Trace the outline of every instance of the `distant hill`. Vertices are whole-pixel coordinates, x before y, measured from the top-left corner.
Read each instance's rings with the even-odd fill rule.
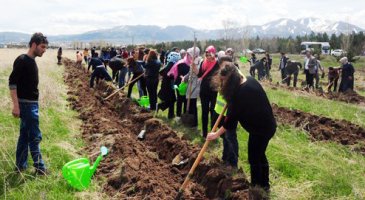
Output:
[[[164,28],[152,25],[126,25],[124,26],[119,26],[107,29],[103,29],[85,32],[81,34],[48,36],[50,41],[56,43],[77,41],[86,42],[103,40],[109,42],[129,44],[133,42],[134,44],[143,43],[150,43],[166,41],[171,41],[192,40],[193,36],[193,32],[196,32],[198,39],[217,39],[223,37],[223,30],[199,30],[186,26],[168,26]],[[365,30],[355,25],[340,21],[336,22],[315,18],[304,18],[296,20],[284,19],[278,19],[260,26],[256,25],[251,25],[238,28],[236,32],[243,31],[252,37],[258,36],[263,37],[272,37],[277,36],[284,37],[309,34],[313,31],[314,33],[325,32],[329,34],[336,33],[334,34],[346,33],[354,31],[359,32]],[[8,43],[12,42],[16,43],[25,42],[29,40],[30,35],[16,32],[0,32],[0,43]],[[239,33],[234,35],[240,35]]]

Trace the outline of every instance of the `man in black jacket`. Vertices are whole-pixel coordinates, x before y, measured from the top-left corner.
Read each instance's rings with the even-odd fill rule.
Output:
[[[282,82],[283,84],[286,78],[286,73],[285,68],[288,60],[289,60],[288,56],[287,58],[284,52],[281,52],[281,57],[279,65],[279,70],[281,73]]]
[[[19,172],[24,170],[28,167],[27,163],[28,153],[28,148],[29,148],[34,164],[36,174],[41,175],[46,175],[46,168],[41,154],[39,145],[42,139],[42,135],[39,126],[39,116],[38,112],[39,108],[38,101],[39,97],[38,84],[39,81],[38,76],[38,67],[35,60],[36,57],[41,57],[46,50],[48,43],[47,38],[41,33],[34,33],[29,43],[29,49],[27,54],[23,54],[17,57],[15,61],[14,60],[13,70],[9,78],[9,85],[13,106],[12,115],[15,117],[20,118],[20,135],[19,135],[16,153],[16,170]]]

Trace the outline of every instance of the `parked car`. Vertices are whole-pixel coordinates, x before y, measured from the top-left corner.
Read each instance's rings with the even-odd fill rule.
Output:
[[[346,55],[346,51],[345,51],[341,49],[334,49],[336,50],[332,50],[331,53],[332,56],[339,57]]]
[[[257,48],[253,50],[253,53],[259,54],[263,54],[267,52],[265,50],[260,48]]]
[[[252,54],[253,52],[249,49],[243,49],[243,53],[244,55],[248,54]]]

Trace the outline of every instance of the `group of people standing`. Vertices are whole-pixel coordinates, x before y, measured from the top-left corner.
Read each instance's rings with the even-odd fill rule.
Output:
[[[284,52],[281,52],[281,55],[278,69],[281,75],[281,82],[290,86],[291,80],[294,76],[293,85],[296,88],[298,77],[300,71],[304,65],[303,73],[305,74],[305,78],[306,88],[312,89],[319,88],[320,84],[320,78],[324,78],[325,74],[325,70],[320,61],[317,55],[312,55],[312,50],[307,50],[304,59],[304,63],[299,62],[295,61],[291,61]],[[332,89],[332,85],[334,87],[333,91],[336,92],[339,78],[341,77],[341,82],[338,91],[341,92],[352,91],[354,86],[354,73],[355,71],[353,65],[349,62],[347,57],[344,57],[339,60],[342,66],[338,67],[328,67],[328,82],[327,89],[329,93]],[[266,79],[271,80],[270,72],[272,63],[272,59],[268,53],[262,58],[258,60],[253,52],[250,59],[250,68],[249,73],[254,78],[257,70],[258,77],[257,75],[258,80],[262,80]],[[322,75],[321,77],[320,72]]]
[[[255,53],[252,53],[249,61],[250,63],[250,68],[249,72],[252,77],[255,77],[257,70],[258,80],[271,80],[271,74],[270,74],[272,63],[272,59],[269,53],[266,53],[264,57],[258,60]]]

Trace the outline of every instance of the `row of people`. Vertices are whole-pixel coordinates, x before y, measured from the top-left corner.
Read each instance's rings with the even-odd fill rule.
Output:
[[[324,78],[325,72],[324,68],[316,55],[312,55],[311,50],[307,50],[306,55],[304,59],[304,65],[302,63],[295,61],[291,61],[283,51],[281,54],[278,71],[279,70],[281,74],[281,82],[286,84],[290,87],[292,77],[294,78],[293,82],[293,86],[296,87],[299,73],[304,66],[304,70],[303,72],[305,75],[306,87],[312,89],[319,88],[320,76],[320,71],[322,74],[322,78]],[[354,73],[355,71],[353,65],[348,61],[347,57],[342,57],[344,58],[340,59],[341,67],[329,67],[328,72],[328,83],[327,87],[328,91],[331,91],[333,85],[334,89],[333,91],[337,92],[337,86],[339,78],[341,77],[341,81],[340,86],[338,92],[345,92],[349,90],[353,90],[354,84]],[[255,77],[255,72],[257,69],[258,75],[258,80],[271,79],[270,72],[272,63],[272,59],[268,53],[264,57],[257,61],[256,55],[252,53],[250,60],[250,76]]]

